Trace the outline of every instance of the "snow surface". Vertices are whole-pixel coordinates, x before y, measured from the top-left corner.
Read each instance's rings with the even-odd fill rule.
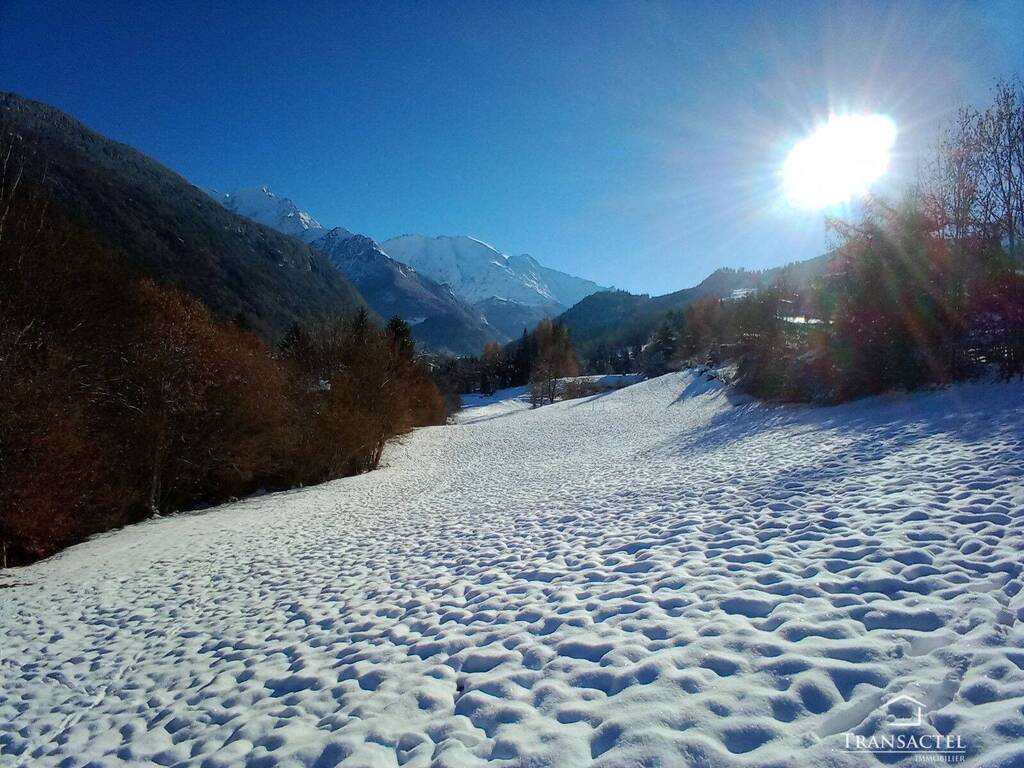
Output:
[[[769,407],[733,399],[720,383],[683,372],[610,393],[414,433],[387,452],[385,468],[367,475],[142,524],[92,540],[45,562],[0,575],[0,765],[13,765],[364,766],[875,766],[879,757],[844,751],[844,732],[888,733],[886,700],[905,693],[926,704],[921,733],[957,734],[967,749],[967,765],[1001,768],[1024,765],[1024,602],[1021,557],[1024,522],[1024,385],[974,384],[926,394],[873,399],[830,409]]]
[[[454,417],[456,424],[468,424],[487,420],[519,411],[531,409],[529,389],[526,385],[497,390],[490,395],[483,395],[475,393],[461,395],[463,410]]]
[[[463,410],[454,417],[456,424],[468,424],[532,408],[528,386],[518,386],[497,390],[488,396],[477,393],[467,393],[461,395]],[[641,380],[640,374],[606,374],[560,378],[559,382],[580,381],[588,382],[603,392],[620,389],[635,384]]]

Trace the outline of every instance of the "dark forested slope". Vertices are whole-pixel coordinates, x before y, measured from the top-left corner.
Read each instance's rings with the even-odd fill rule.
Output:
[[[294,322],[315,314],[346,312],[364,304],[357,290],[319,253],[300,242],[226,210],[185,179],[131,147],[109,140],[57,109],[10,93],[0,93],[0,136],[7,138],[9,181],[17,176],[46,186],[64,211],[109,247],[123,253],[142,274],[201,299],[218,317],[241,320],[271,340],[277,338]]]

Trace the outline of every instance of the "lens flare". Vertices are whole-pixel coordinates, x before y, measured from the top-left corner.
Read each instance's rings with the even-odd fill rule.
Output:
[[[820,209],[849,202],[852,198],[866,194],[872,184],[886,172],[897,134],[896,126],[889,117],[879,114],[832,116],[827,122],[793,148],[783,165],[783,182],[788,200],[794,206],[810,209]]]

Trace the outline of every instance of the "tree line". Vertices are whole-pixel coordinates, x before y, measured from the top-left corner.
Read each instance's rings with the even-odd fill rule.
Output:
[[[408,325],[396,318],[380,329],[363,309],[349,317],[321,317],[292,328],[278,346],[270,347],[243,323],[216,319],[203,303],[134,271],[112,245],[100,242],[88,228],[66,216],[44,187],[22,179],[7,151],[0,175],[0,566],[31,562],[94,533],[161,513],[224,501],[262,489],[284,489],[376,468],[387,440],[416,426],[445,422],[443,398],[416,353]]]
[[[435,374],[445,391],[459,393],[477,392],[486,395],[511,387],[528,386],[532,404],[537,406],[553,402],[564,394],[561,379],[579,374],[579,361],[568,329],[564,324],[545,318],[531,331],[524,330],[521,339],[504,346],[494,342],[488,343],[479,357],[449,358],[438,362]]]

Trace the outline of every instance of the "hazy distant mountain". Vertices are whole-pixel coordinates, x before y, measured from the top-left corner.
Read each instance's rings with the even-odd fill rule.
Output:
[[[550,292],[560,304],[570,307],[582,300],[587,296],[599,291],[609,290],[609,288],[600,286],[593,281],[540,265],[531,256],[525,255],[520,259],[529,259],[538,269]]]
[[[298,240],[244,218],[213,202],[205,193],[159,163],[128,146],[107,139],[58,109],[8,93],[0,93],[0,133],[18,137],[15,143],[24,167],[24,183],[46,184],[56,204],[113,249],[123,254],[140,272],[201,299],[218,317],[243,320],[272,341],[292,323],[317,312],[349,311],[364,304],[358,292],[324,256]]]
[[[413,267],[437,282],[449,285],[457,295],[472,304],[495,298],[532,307],[570,307],[587,295],[604,289],[591,281],[544,267],[529,255],[507,256],[483,241],[467,236],[444,236],[431,238],[420,235],[405,235],[382,242],[381,248],[392,257]]]

